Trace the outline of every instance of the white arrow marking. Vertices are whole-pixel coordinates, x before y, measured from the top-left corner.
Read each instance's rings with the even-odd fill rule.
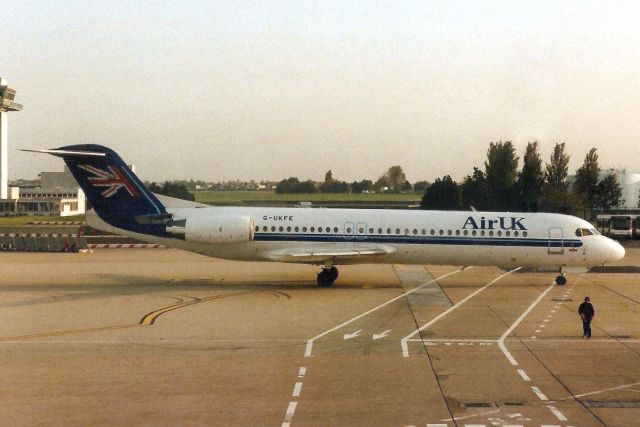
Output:
[[[353,338],[359,336],[359,335],[362,331],[362,329],[361,329],[349,334],[344,334],[344,340],[352,339]]]
[[[390,332],[390,330],[387,330],[379,334],[373,334],[372,336],[373,340],[381,339],[382,338],[387,337]]]

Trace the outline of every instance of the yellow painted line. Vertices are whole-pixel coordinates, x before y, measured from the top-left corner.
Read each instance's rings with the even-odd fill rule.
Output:
[[[140,321],[140,325],[153,325],[157,318],[163,314],[175,310],[206,301],[209,301],[224,298],[259,292],[260,291],[246,291],[244,292],[240,292],[228,294],[218,295],[196,299],[192,301],[184,302],[179,303],[156,310],[144,316]]]
[[[246,294],[260,292],[258,291],[247,291],[220,295],[215,295],[210,297],[200,298],[190,297],[194,300],[185,302],[180,298],[181,302],[154,311],[143,317],[139,323],[135,324],[114,325],[110,326],[50,332],[36,334],[7,337],[0,337],[0,342],[5,342],[49,337],[56,336],[87,333],[147,326],[152,325],[159,316],[170,311],[185,307],[205,301],[209,301],[218,299]]]
[[[124,325],[118,325],[102,327],[82,329],[71,330],[63,331],[57,331],[37,334],[18,336],[8,337],[4,337],[0,338],[0,342],[22,340],[64,335],[95,332],[103,331],[139,327],[145,325],[139,324],[128,324]]]

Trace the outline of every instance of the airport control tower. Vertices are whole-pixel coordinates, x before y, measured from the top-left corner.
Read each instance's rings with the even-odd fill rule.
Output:
[[[18,111],[22,110],[22,105],[14,102],[16,92],[15,89],[8,87],[6,80],[0,77],[0,200],[8,199],[8,128],[7,113],[11,111]]]

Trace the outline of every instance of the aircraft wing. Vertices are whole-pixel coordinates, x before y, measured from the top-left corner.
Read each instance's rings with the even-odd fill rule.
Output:
[[[369,245],[363,244],[353,245],[338,244],[334,245],[330,245],[299,247],[294,247],[274,250],[263,253],[264,257],[273,261],[284,262],[307,263],[321,263],[327,260],[332,260],[337,262],[354,261],[393,253],[397,250],[392,246],[386,245]]]

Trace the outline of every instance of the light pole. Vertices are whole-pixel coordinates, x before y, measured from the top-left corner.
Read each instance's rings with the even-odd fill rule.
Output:
[[[6,80],[0,77],[0,199],[8,199],[8,193],[8,137],[7,135],[8,131],[7,112],[12,111],[19,111],[23,109],[22,105],[14,102],[16,92],[15,89],[8,87]]]

